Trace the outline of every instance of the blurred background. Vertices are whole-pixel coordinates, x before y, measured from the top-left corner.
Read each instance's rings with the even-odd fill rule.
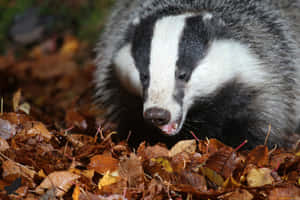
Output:
[[[95,55],[94,48],[105,23],[105,19],[108,14],[114,0],[0,0],[0,109],[2,114],[11,112],[24,113],[55,128],[64,128],[72,126],[76,126],[86,132],[87,126],[84,119],[92,119],[91,127],[95,129],[95,118],[101,111],[93,109],[93,75],[96,67],[94,61]]]
[[[104,19],[108,12],[113,0],[44,0],[0,0],[0,49],[2,54],[6,52],[7,48],[18,45],[32,45],[36,42],[55,36],[61,36],[61,34],[68,32],[83,41],[93,44],[99,35]]]

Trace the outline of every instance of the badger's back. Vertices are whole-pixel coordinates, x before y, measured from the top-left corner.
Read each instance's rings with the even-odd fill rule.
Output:
[[[143,124],[143,98],[130,94],[119,79],[113,66],[113,61],[118,51],[131,42],[134,35],[135,25],[150,17],[162,15],[177,15],[187,13],[197,13],[208,12],[220,19],[230,34],[230,40],[237,41],[242,44],[261,62],[257,71],[257,77],[250,78],[251,73],[244,70],[242,77],[250,77],[248,80],[237,80],[218,87],[220,92],[206,98],[198,98],[210,101],[209,106],[207,102],[203,105],[199,103],[192,107],[186,120],[199,121],[198,125],[192,124],[196,131],[203,127],[208,136],[219,137],[228,143],[232,143],[232,135],[226,139],[226,135],[221,136],[223,121],[228,118],[220,113],[213,115],[211,113],[224,110],[224,106],[219,99],[226,101],[229,105],[231,119],[236,107],[243,106],[243,112],[237,111],[242,117],[249,116],[246,122],[247,130],[242,126],[245,121],[236,126],[237,134],[249,134],[250,141],[254,144],[262,143],[268,131],[268,124],[272,126],[269,144],[276,143],[283,146],[287,143],[290,133],[294,132],[297,126],[297,116],[299,116],[299,87],[300,76],[298,72],[300,67],[299,62],[299,40],[300,30],[297,22],[299,18],[299,0],[290,0],[288,5],[282,1],[260,0],[242,0],[236,1],[227,0],[119,0],[116,4],[98,44],[97,49],[97,70],[95,78],[97,102],[106,107],[108,120],[119,122],[126,129],[134,129],[134,122],[138,122],[139,125]],[[212,132],[207,129],[214,129],[210,123],[214,118],[221,123],[215,123],[218,130]],[[237,101],[249,96],[243,103],[233,101],[235,97],[229,95],[241,96]],[[235,131],[235,124],[230,128],[226,131]],[[247,137],[244,135],[235,137],[239,139]],[[187,136],[180,135],[173,140]],[[155,134],[151,139],[160,137]],[[237,133],[241,130],[246,133]],[[134,117],[129,117],[131,113]],[[246,101],[247,106],[243,105]],[[166,141],[171,140],[167,137]],[[249,70],[255,71],[255,68]]]

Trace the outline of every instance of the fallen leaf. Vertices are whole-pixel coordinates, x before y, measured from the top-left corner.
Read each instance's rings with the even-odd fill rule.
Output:
[[[78,50],[79,46],[79,42],[76,37],[75,37],[71,35],[67,35],[65,38],[65,41],[60,51],[61,54],[64,55],[72,55]]]
[[[50,141],[52,137],[52,134],[51,134],[43,123],[35,121],[33,121],[29,123],[32,124],[32,127],[28,129],[25,133],[26,135],[31,136],[36,136],[36,135],[40,136],[44,139],[46,140],[44,141]]]
[[[195,153],[197,147],[196,140],[182,140],[184,141],[179,141],[178,143],[173,146],[169,152],[169,156],[172,157],[182,152],[193,153]]]
[[[258,166],[259,167],[267,166],[269,163],[269,153],[268,148],[269,147],[260,145],[261,146],[258,146],[249,153],[247,159],[246,159],[248,164],[254,164]]]
[[[279,187],[274,189],[270,191],[268,198],[270,200],[300,200],[300,188],[293,185],[289,185],[286,187]]]
[[[111,173],[108,171],[107,171],[99,182],[98,185],[99,190],[101,190],[104,186],[108,186],[118,182],[120,179],[121,178],[117,175],[115,175]]]
[[[173,169],[169,161],[170,160],[168,160],[164,158],[152,158],[151,161],[156,163],[160,165],[161,165],[162,168],[167,172],[172,173],[173,171]]]
[[[274,181],[273,177],[271,175],[272,170],[268,168],[255,168],[253,167],[248,173],[247,178],[247,182],[250,187],[260,187],[266,185],[272,184]]]
[[[86,129],[88,127],[86,119],[76,110],[74,109],[69,109],[66,114],[65,120],[67,124],[68,127],[75,126],[82,129]]]
[[[78,184],[76,184],[76,185],[73,192],[72,197],[73,200],[79,200],[80,190],[80,188]]]
[[[30,111],[31,107],[29,103],[27,102],[22,103],[21,106],[20,104],[18,108],[21,112],[22,111],[28,115],[30,114]]]
[[[44,178],[48,177],[47,176],[43,170],[42,169],[38,172],[38,176]]]
[[[10,121],[6,120],[0,119],[0,137],[6,140],[9,139],[15,135],[16,135],[16,130],[15,125],[13,125]]]
[[[20,177],[22,176],[29,179],[33,179],[36,172],[30,169],[15,162],[11,160],[5,160],[7,161],[3,162],[2,167],[3,171],[2,175],[4,179],[4,180],[11,181],[15,180],[16,177]]]
[[[3,152],[9,149],[10,147],[7,141],[4,139],[0,137],[0,152]]]
[[[224,184],[224,180],[223,177],[213,170],[209,168],[205,167],[201,167],[200,169],[203,175],[209,179],[210,181],[219,186],[221,186]]]
[[[164,157],[168,157],[169,155],[169,150],[167,148],[160,145],[150,146],[145,147],[145,145],[143,142],[139,147],[137,153],[138,156],[143,158],[141,159],[144,160],[148,160],[153,158]]]
[[[230,177],[235,169],[241,164],[242,160],[242,158],[237,155],[237,152],[233,151],[233,149],[225,147],[226,148],[221,147],[217,152],[215,152],[209,156],[206,162],[205,167],[209,168],[213,170],[226,178]]]
[[[60,197],[64,195],[71,187],[75,182],[75,180],[79,179],[80,176],[77,175],[69,172],[67,171],[57,171],[50,174],[49,174],[35,190],[36,193],[40,194],[44,194],[44,191],[53,188],[55,188],[55,195],[58,197]]]
[[[254,199],[254,197],[251,193],[246,190],[242,189],[238,189],[233,192],[225,194],[226,195],[221,196],[221,199],[228,200],[250,200]]]
[[[130,156],[130,158],[122,160],[121,159],[119,171],[121,177],[128,181],[129,187],[137,187],[141,184],[143,184],[144,178],[144,173],[141,161],[135,154],[131,153]]]
[[[112,155],[95,155],[97,156],[93,156],[90,160],[90,162],[88,166],[89,169],[93,169],[97,172],[101,174],[105,174],[109,171],[112,172],[116,171],[119,165],[119,161],[111,156]]]
[[[21,89],[18,89],[17,92],[14,93],[13,98],[13,108],[14,112],[17,112],[19,107],[20,102],[22,94],[21,93]]]

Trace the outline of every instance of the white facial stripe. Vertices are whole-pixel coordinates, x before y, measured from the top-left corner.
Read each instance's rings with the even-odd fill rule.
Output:
[[[169,16],[158,20],[154,28],[153,39],[152,39],[149,71],[150,73],[150,81],[148,91],[148,98],[144,105],[144,110],[145,110],[151,107],[157,107],[165,109],[171,112],[171,121],[178,120],[180,113],[180,107],[177,102],[174,101],[173,95],[175,87],[175,75],[176,63],[178,56],[178,51],[180,39],[185,25],[185,20],[188,16],[192,15],[185,15],[173,16]]]
[[[131,54],[131,45],[126,45],[120,50],[118,52],[114,59],[114,65],[116,73],[123,86],[127,89],[134,94],[138,96],[142,96],[142,86],[140,80],[139,73],[135,65],[133,58]]]
[[[261,64],[257,58],[249,51],[248,47],[236,41],[230,40],[221,40],[217,41],[214,41],[209,49],[208,53],[202,61],[200,61],[199,65],[192,74],[191,78],[188,83],[185,93],[184,102],[184,109],[185,115],[189,108],[193,103],[194,99],[198,97],[204,97],[214,92],[228,81],[236,77],[240,80],[244,80],[247,85],[257,87],[263,86],[268,75],[260,68],[262,68]]]

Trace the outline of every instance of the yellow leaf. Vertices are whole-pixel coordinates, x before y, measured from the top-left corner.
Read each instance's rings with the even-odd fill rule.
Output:
[[[173,146],[169,153],[169,156],[172,157],[179,153],[184,152],[191,153],[195,153],[197,147],[196,140],[184,140],[179,142]]]
[[[250,187],[260,187],[265,185],[272,184],[274,180],[272,176],[271,175],[272,170],[268,168],[254,168],[250,170],[247,176],[247,182]]]
[[[299,156],[300,158],[300,151],[296,153],[296,156]]]
[[[73,200],[79,200],[80,190],[80,188],[78,184],[76,184],[76,185],[73,192],[72,197]]]
[[[21,89],[18,89],[17,92],[14,93],[13,98],[13,108],[14,112],[17,112],[19,108],[20,101],[22,96],[21,91]]]
[[[38,176],[44,178],[48,177],[47,176],[44,172],[42,168],[38,173]]]
[[[169,161],[170,160],[165,159],[160,157],[161,158],[152,158],[151,161],[155,162],[161,165],[165,171],[166,171],[170,173],[174,172],[173,171],[172,167]]]
[[[71,36],[67,35],[69,36],[66,36],[65,41],[60,51],[61,54],[66,55],[71,55],[73,54],[77,51],[79,47],[79,43],[77,39],[75,37]]]
[[[101,180],[99,181],[98,186],[99,190],[103,189],[101,188],[105,186],[111,185],[118,182],[118,176],[115,176],[108,171],[107,171]]]
[[[209,168],[205,167],[201,167],[200,169],[201,169],[202,174],[208,178],[208,179],[214,183],[219,186],[222,186],[224,184],[224,180],[222,176],[218,174],[213,170]]]

